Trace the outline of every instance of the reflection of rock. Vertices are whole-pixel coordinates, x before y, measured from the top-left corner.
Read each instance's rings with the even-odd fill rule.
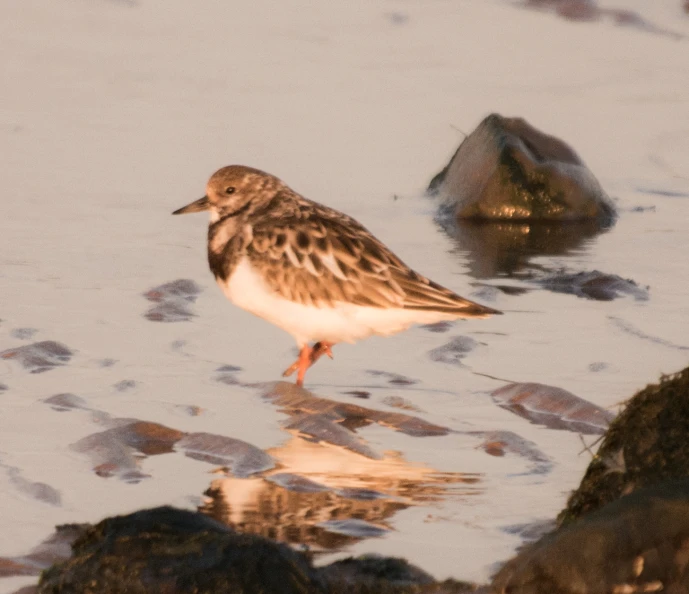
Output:
[[[0,352],[0,358],[17,362],[32,373],[40,373],[65,364],[71,359],[73,353],[69,348],[62,344],[54,341],[43,341]]]
[[[494,113],[483,120],[473,133],[467,136],[445,169],[433,178],[429,187],[429,192],[440,197],[443,204],[440,210],[452,212],[454,218],[496,221],[543,221],[566,222],[595,219],[607,224],[614,216],[614,207],[596,179],[573,150],[562,141],[539,131],[520,118],[506,118]]]
[[[689,548],[689,483],[686,479],[643,489],[615,501],[530,545],[502,568],[495,577],[492,585],[495,592],[511,592],[523,594],[580,594],[654,592],[658,591],[684,593],[689,590],[689,569],[686,564]]]
[[[607,429],[608,425],[616,416],[612,413],[574,395],[560,388],[536,383],[514,383],[502,387],[492,392],[492,397],[500,406],[525,418],[535,423],[543,424],[550,428],[571,430],[586,434],[601,434]]]
[[[579,487],[570,497],[567,508],[561,515],[561,520],[565,522],[597,509],[631,491],[644,486],[689,476],[689,372],[689,367],[674,375],[662,378],[659,384],[649,385],[630,399],[626,407],[612,423],[595,458],[591,462]]]
[[[595,300],[608,301],[624,295],[629,295],[640,301],[648,300],[648,290],[641,287],[634,281],[625,279],[613,274],[606,274],[595,270],[591,272],[568,273],[560,272],[538,281],[544,288],[556,292],[571,294],[581,297]]]
[[[469,272],[471,276],[478,279],[491,278],[502,275],[512,276],[527,268],[530,259],[537,256],[563,256],[580,247],[587,240],[604,230],[596,221],[582,221],[565,224],[522,222],[478,222],[461,221],[444,226],[453,239],[459,251],[467,253]]]
[[[195,592],[220,593],[261,592],[265,594],[314,594],[325,591],[317,574],[304,556],[284,545],[254,535],[238,534],[204,515],[168,507],[161,507],[124,516],[109,518],[90,528],[73,545],[73,554],[68,562],[55,565],[41,575],[38,593],[97,592],[164,592],[168,594]]]
[[[146,312],[145,317],[152,321],[170,322],[187,321],[193,316],[189,306],[202,290],[194,281],[186,279],[178,279],[151,289],[144,294],[145,298],[157,304]]]

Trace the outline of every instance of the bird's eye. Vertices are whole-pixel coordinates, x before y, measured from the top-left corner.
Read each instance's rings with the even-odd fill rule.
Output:
[[[231,194],[235,192],[235,188],[233,187],[227,187],[225,191],[226,194]]]

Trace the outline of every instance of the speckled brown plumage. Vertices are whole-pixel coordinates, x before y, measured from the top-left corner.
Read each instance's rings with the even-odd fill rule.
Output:
[[[208,233],[208,259],[210,268],[230,300],[292,333],[303,348],[309,340],[319,341],[321,353],[337,342],[352,342],[373,334],[391,334],[416,323],[455,318],[482,318],[500,312],[465,299],[412,270],[356,220],[345,214],[307,199],[295,192],[274,176],[248,167],[234,165],[218,170],[209,180],[204,197],[173,213],[178,214],[210,210],[211,218]],[[299,360],[313,362],[316,358],[303,353]],[[304,370],[300,367],[300,379]]]

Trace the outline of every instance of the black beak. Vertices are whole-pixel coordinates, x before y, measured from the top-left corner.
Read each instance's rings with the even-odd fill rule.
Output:
[[[172,213],[173,215],[193,213],[205,211],[210,209],[210,202],[207,196],[203,196],[203,197],[177,210]]]

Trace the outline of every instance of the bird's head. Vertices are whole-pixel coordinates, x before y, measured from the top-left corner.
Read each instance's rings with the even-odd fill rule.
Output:
[[[220,169],[213,174],[206,185],[206,195],[199,199],[173,212],[174,215],[199,212],[209,210],[212,223],[224,217],[236,215],[249,211],[252,206],[257,206],[271,200],[283,186],[282,182],[274,176],[253,168],[237,165],[232,165]]]

